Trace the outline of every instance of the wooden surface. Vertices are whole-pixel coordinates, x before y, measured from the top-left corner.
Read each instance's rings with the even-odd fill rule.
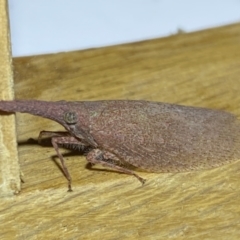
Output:
[[[171,174],[160,174],[141,172],[138,174],[148,180],[143,187],[134,177],[103,170],[100,166],[95,166],[96,170],[86,169],[86,160],[75,153],[64,155],[73,180],[73,193],[67,192],[67,182],[57,164],[58,160],[53,148],[47,145],[39,146],[36,141],[40,130],[62,130],[62,127],[52,121],[25,114],[17,114],[17,122],[20,162],[25,181],[20,194],[9,200],[1,201],[1,239],[161,239],[240,239],[240,161],[219,168],[206,171]],[[16,98],[50,100],[143,99],[228,110],[240,117],[240,24],[189,34],[180,34],[166,38],[131,44],[98,49],[52,55],[29,57],[14,59]]]
[[[16,140],[15,115],[2,115],[0,118],[0,183],[0,197],[12,196],[14,194],[20,192],[20,173]],[[1,76],[0,85],[0,91],[1,99],[8,100],[14,98],[13,83],[12,64],[11,51],[9,37],[9,28],[8,15],[7,0],[0,0],[0,78]]]

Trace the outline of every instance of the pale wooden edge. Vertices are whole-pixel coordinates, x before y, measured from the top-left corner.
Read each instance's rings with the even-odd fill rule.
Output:
[[[20,169],[19,165],[17,148],[16,131],[16,124],[14,115],[1,115],[0,120],[0,186],[0,197],[10,196],[19,192],[21,184],[20,175]],[[12,61],[11,50],[10,37],[9,24],[8,11],[8,7],[7,0],[0,0],[0,62],[0,74],[1,78],[0,85],[1,100],[12,99],[14,98],[13,82]]]

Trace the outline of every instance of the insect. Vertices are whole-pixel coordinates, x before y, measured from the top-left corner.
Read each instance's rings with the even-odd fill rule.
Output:
[[[135,173],[132,168],[126,167],[130,165],[134,167],[153,172],[181,172],[213,168],[231,162],[240,158],[240,122],[233,114],[222,111],[203,108],[183,106],[179,105],[156,102],[132,100],[81,101],[71,102],[64,101],[52,102],[33,100],[14,100],[12,101],[0,101],[0,110],[7,112],[21,112],[36,115],[56,121],[66,129],[66,132],[56,132],[42,131],[39,136],[40,141],[43,135],[51,137],[52,144],[61,162],[64,173],[68,181],[68,188],[71,192],[71,177],[66,166],[62,155],[59,150],[59,146],[74,147],[82,149],[87,149],[86,160],[93,164],[98,164],[115,169],[117,171],[135,176],[142,184],[146,181]]]

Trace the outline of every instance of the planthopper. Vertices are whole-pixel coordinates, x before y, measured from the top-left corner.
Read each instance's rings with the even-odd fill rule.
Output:
[[[62,165],[63,171],[68,181],[68,188],[71,192],[71,177],[65,164],[64,159],[59,150],[61,146],[71,148],[87,149],[86,156],[87,161],[93,164],[100,164],[107,167],[112,168],[117,171],[135,176],[142,184],[146,181],[135,173],[130,166],[153,172],[179,172],[190,171],[213,168],[240,159],[240,121],[232,114],[224,111],[195,107],[184,106],[166,103],[137,100],[116,100],[94,101],[77,101],[73,102],[61,101],[55,102],[32,100],[14,100],[12,101],[0,101],[0,110],[6,112],[17,112],[28,113],[53,120],[62,125],[66,130],[66,132],[56,132],[42,131],[39,136],[40,141],[43,135],[51,137],[52,144],[57,153]]]

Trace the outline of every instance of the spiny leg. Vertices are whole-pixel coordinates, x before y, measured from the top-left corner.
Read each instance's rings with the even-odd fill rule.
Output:
[[[121,167],[113,163],[107,161],[110,160],[116,160],[120,162],[121,162],[116,156],[111,153],[101,151],[100,149],[94,149],[88,153],[86,158],[87,160],[88,161],[93,164],[101,164],[102,166],[106,166],[116,170],[123,173],[135,176],[142,184],[144,184],[146,180],[142,178],[132,171],[123,167]],[[110,158],[105,158],[107,157],[112,157]]]
[[[55,131],[57,132],[49,131],[44,131],[46,130],[42,131],[39,134],[38,138],[38,142],[40,145],[42,138],[43,140],[43,137],[51,138],[56,137],[70,136],[69,132],[63,131]]]
[[[38,139],[38,143],[41,144],[41,142],[44,137],[48,138],[59,137],[73,137],[74,141],[75,140],[77,141],[68,142],[70,143],[66,142],[61,143],[61,147],[64,147],[70,149],[83,151],[86,150],[90,151],[88,149],[90,146],[83,142],[82,143],[80,139],[77,139],[70,134],[69,132],[63,131],[46,131],[44,130],[39,133]]]
[[[66,177],[68,181],[68,191],[72,191],[71,184],[71,177],[65,164],[64,159],[62,155],[59,150],[59,145],[67,145],[65,144],[72,145],[70,144],[79,145],[83,145],[79,140],[72,136],[64,136],[66,137],[54,136],[56,137],[52,137],[51,141],[54,148],[61,162],[64,174]]]

